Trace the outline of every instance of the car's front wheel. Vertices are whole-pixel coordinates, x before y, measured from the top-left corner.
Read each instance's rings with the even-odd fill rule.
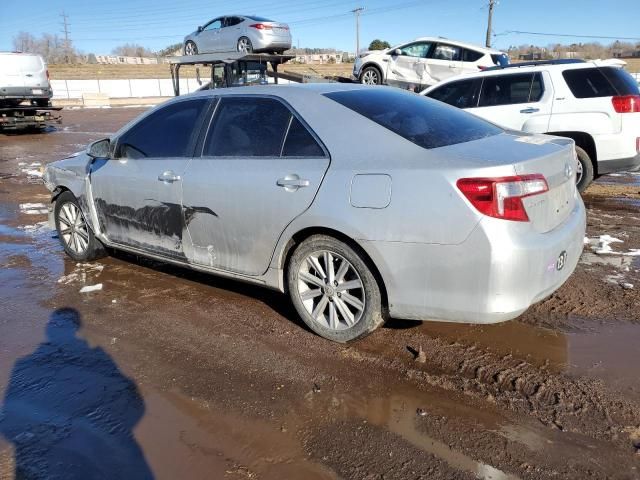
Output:
[[[364,69],[361,74],[360,79],[360,83],[368,85],[380,85],[382,82],[382,77],[380,71],[376,67],[370,66]]]
[[[184,50],[184,54],[187,55],[196,55],[198,54],[198,50],[196,44],[192,41],[188,41],[185,43]]]
[[[70,257],[76,261],[90,261],[105,256],[106,252],[103,246],[95,237],[87,223],[76,198],[71,192],[65,191],[57,197],[54,212],[55,224],[59,239],[65,251]]]
[[[592,160],[586,151],[580,147],[575,147],[578,160],[576,176],[576,183],[578,191],[581,193],[590,185],[594,178],[594,168]]]
[[[307,326],[316,333],[327,339],[343,343],[360,338],[370,333],[384,323],[381,292],[377,280],[361,255],[348,245],[332,237],[324,235],[314,235],[302,242],[293,253],[288,266],[287,281],[290,297],[298,313]]]

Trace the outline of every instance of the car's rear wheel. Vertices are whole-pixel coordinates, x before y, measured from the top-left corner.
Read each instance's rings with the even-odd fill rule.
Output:
[[[61,194],[56,200],[54,211],[55,224],[60,241],[65,251],[70,257],[76,261],[90,261],[105,256],[106,252],[103,246],[95,237],[87,223],[76,198],[71,192],[67,191]]]
[[[578,162],[576,176],[576,184],[579,192],[583,192],[590,184],[594,178],[594,168],[592,160],[586,151],[580,147],[576,146],[576,153],[578,158]]]
[[[198,54],[198,50],[196,44],[192,41],[188,41],[185,43],[184,50],[184,54],[187,55],[196,55]]]
[[[253,52],[253,47],[251,42],[249,38],[245,37],[242,37],[238,40],[237,45],[237,51],[243,53],[249,54]]]
[[[289,262],[287,274],[287,283],[291,299],[298,313],[307,326],[317,334],[330,340],[343,343],[360,338],[370,333],[384,323],[380,288],[373,274],[360,254],[348,245],[332,237],[324,235],[314,235],[305,240],[296,248]]]
[[[370,66],[364,69],[361,74],[360,79],[360,83],[368,85],[380,85],[382,82],[382,76],[379,70],[376,67]]]

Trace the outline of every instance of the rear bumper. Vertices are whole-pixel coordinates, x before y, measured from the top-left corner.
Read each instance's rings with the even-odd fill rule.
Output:
[[[4,87],[0,89],[0,99],[50,99],[53,95],[53,90],[49,87]]]
[[[598,160],[598,174],[605,174],[617,172],[622,171],[634,171],[640,169],[640,152],[636,155],[631,157],[618,159],[602,160]]]
[[[575,269],[582,251],[586,224],[585,210],[582,201],[578,199],[575,208],[565,222],[550,232],[540,234],[532,232],[530,225],[488,218],[483,218],[467,240],[458,245],[440,245],[396,242],[361,242],[380,270],[385,282],[391,316],[398,318],[473,323],[495,323],[513,319],[522,313],[531,305],[549,296],[563,284]],[[558,269],[558,259],[564,252],[566,256],[562,268]]]

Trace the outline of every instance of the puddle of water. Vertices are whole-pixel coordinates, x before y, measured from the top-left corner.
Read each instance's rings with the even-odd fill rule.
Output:
[[[585,205],[588,209],[596,208],[600,210],[619,212],[620,210],[638,212],[640,208],[640,199],[617,197],[598,197],[585,195],[583,198]]]
[[[605,175],[602,176],[595,182],[600,184],[619,185],[640,185],[640,173],[636,172],[624,172],[620,173],[617,173]]]
[[[338,414],[343,419],[361,418],[376,426],[384,428],[399,436],[419,449],[431,454],[447,463],[453,468],[475,474],[477,478],[487,480],[516,480],[520,477],[504,472],[490,465],[477,461],[461,452],[452,449],[449,445],[429,436],[418,429],[418,416],[416,412],[427,405],[431,407],[440,402],[427,393],[423,395],[395,393],[389,396],[379,397],[354,396],[347,394],[333,396],[330,401],[332,411]],[[538,443],[543,444],[545,441],[533,432],[521,433],[519,427],[511,426],[513,437],[519,441],[523,438],[536,438]],[[314,404],[315,398],[312,393],[307,399],[312,411],[318,411],[319,406]],[[493,432],[500,433],[500,428]],[[507,434],[501,434],[506,438]]]

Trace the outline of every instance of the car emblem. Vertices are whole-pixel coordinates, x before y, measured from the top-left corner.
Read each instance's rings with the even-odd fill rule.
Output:
[[[565,165],[565,169],[564,172],[565,176],[567,179],[570,178],[573,172],[573,170],[569,162],[568,161]]]
[[[563,269],[566,263],[567,257],[567,253],[568,252],[564,251],[558,256],[557,262],[556,260],[556,270],[559,271]]]

